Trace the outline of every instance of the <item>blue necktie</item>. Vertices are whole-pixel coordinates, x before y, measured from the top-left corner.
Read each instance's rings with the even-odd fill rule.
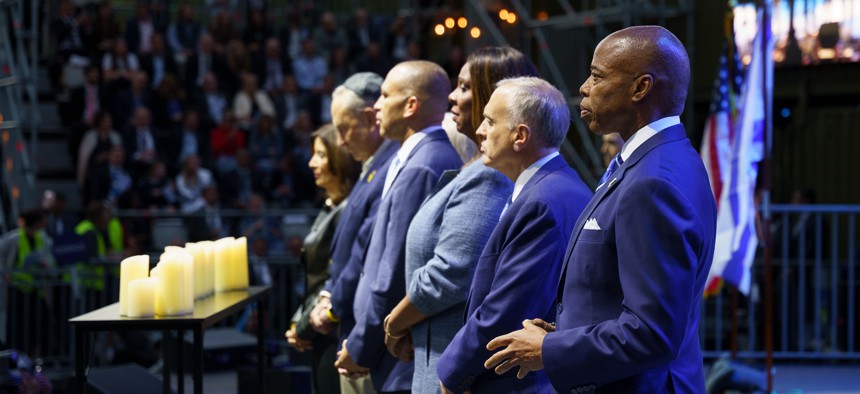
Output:
[[[619,167],[623,163],[623,159],[621,157],[619,152],[613,159],[610,163],[606,171],[600,180],[597,189],[600,189],[605,183]]]

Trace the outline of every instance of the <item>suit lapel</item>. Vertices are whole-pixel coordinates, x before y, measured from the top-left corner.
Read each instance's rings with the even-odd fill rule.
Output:
[[[596,208],[604,198],[617,188],[623,179],[626,172],[633,167],[646,155],[655,148],[663,144],[686,138],[686,134],[682,125],[676,125],[659,132],[646,141],[634,151],[632,155],[624,162],[607,182],[604,186],[598,189],[581,214],[576,223],[567,247],[562,272],[558,286],[558,298],[561,299],[568,264],[570,260],[573,248],[581,232],[585,222],[589,219]]]
[[[402,171],[413,157],[421,150],[423,146],[429,143],[443,139],[447,139],[448,138],[440,126],[438,129],[429,130],[424,133],[428,134],[416,144],[404,161],[401,165],[400,169],[392,181],[392,188],[396,181]]]

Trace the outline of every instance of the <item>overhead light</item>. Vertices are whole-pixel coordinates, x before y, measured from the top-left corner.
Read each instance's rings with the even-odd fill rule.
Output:
[[[498,15],[501,20],[507,20],[508,14],[509,13],[508,10],[503,8],[503,9],[500,10]]]
[[[545,11],[539,11],[536,16],[538,20],[543,21],[547,20],[548,18],[548,13]]]
[[[444,35],[445,31],[445,27],[441,24],[437,24],[434,28],[434,31],[436,35],[440,36]]]
[[[512,12],[509,12],[506,20],[509,24],[513,24],[516,22],[517,18],[516,14]]]
[[[459,28],[466,28],[468,24],[468,22],[466,18],[465,17],[461,17],[457,20],[457,24]]]
[[[481,35],[481,30],[476,26],[470,30],[470,34],[472,38],[479,38]]]
[[[445,19],[445,27],[449,28],[454,28],[455,24],[455,22],[454,18],[450,17],[449,17]]]

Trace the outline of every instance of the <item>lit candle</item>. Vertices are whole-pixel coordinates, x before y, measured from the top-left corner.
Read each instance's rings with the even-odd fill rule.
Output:
[[[185,273],[183,277],[182,287],[183,291],[183,305],[190,305],[193,309],[194,295],[194,257],[189,251],[182,247],[168,246],[165,249],[165,253],[161,256],[169,255],[173,256],[183,265]]]
[[[162,255],[162,258],[158,265],[159,269],[158,277],[160,278],[158,289],[161,294],[164,305],[164,311],[166,316],[171,316],[187,314],[193,312],[193,295],[190,281],[191,267],[187,262],[182,260],[179,253],[168,253]]]
[[[148,277],[149,263],[149,255],[139,255],[126,258],[121,262],[120,273],[120,292],[119,296],[120,314],[125,317],[128,313],[127,309],[129,296],[128,293],[128,284],[134,280]]]
[[[214,242],[213,249],[214,277],[214,288],[215,292],[222,292],[232,290],[233,286],[234,274],[232,268],[233,253],[232,250],[234,241],[234,237],[225,237]]]
[[[204,270],[205,266],[205,253],[203,250],[202,246],[195,243],[186,243],[185,249],[193,256],[193,275],[194,299],[202,299],[205,295],[205,274]]]
[[[205,282],[204,289],[205,287],[204,295],[208,296],[214,293],[214,278],[215,274],[214,267],[214,243],[208,240],[199,242],[196,244],[201,245],[204,264],[204,278]]]
[[[235,280],[233,289],[247,289],[249,286],[248,259],[247,246],[247,240],[245,237],[241,237],[235,240],[233,248],[234,255],[233,256],[234,261],[233,266],[233,273]]]
[[[166,315],[165,310],[165,304],[163,299],[164,297],[160,290],[160,286],[157,281],[154,297],[155,301],[155,315],[160,316]],[[150,272],[150,277],[159,280],[159,276],[160,270],[157,264]]]
[[[133,317],[138,318],[155,316],[155,300],[158,282],[158,278],[141,278],[131,281],[128,285],[128,296],[127,313],[128,317]]]

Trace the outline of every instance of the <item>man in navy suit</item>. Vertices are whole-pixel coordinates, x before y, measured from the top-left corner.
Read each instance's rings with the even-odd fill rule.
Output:
[[[570,116],[566,101],[557,89],[539,78],[523,77],[500,81],[484,109],[484,121],[476,132],[483,140],[480,148],[483,162],[515,182],[513,193],[478,262],[467,302],[466,321],[437,363],[437,371],[445,392],[500,393],[532,393],[549,391],[549,384],[545,374],[535,374],[519,381],[513,373],[499,376],[484,369],[484,362],[491,354],[485,347],[490,339],[519,327],[523,319],[539,316],[547,318],[554,315],[555,288],[546,283],[557,283],[563,260],[565,246],[577,218],[593,194],[559,154],[558,150],[570,125]]]
[[[383,319],[405,295],[405,239],[410,222],[425,198],[432,190],[444,171],[459,168],[463,164],[440,125],[447,109],[448,77],[442,68],[433,63],[425,61],[408,61],[399,64],[389,72],[381,87],[381,95],[374,107],[382,136],[401,144],[388,170],[383,187],[382,198],[373,226],[365,257],[363,270],[354,299],[354,313],[356,324],[345,341],[335,366],[349,373],[360,372],[363,367],[369,368],[374,388],[380,392],[408,392],[411,388],[413,363],[401,363],[387,352],[384,341]]]
[[[581,116],[593,133],[604,134],[618,131],[626,143],[611,164],[571,235],[561,279],[557,286],[560,303],[555,327],[539,319],[523,322],[523,329],[492,340],[487,348],[506,347],[485,362],[500,374],[518,365],[520,377],[544,368],[554,388],[561,393],[597,392],[602,393],[703,393],[705,389],[698,330],[701,296],[713,254],[716,213],[715,203],[701,159],[688,140],[678,118],[684,108],[690,72],[688,56],[678,38],[659,26],[638,26],[612,33],[597,46],[591,66],[591,74],[581,87]]]
[[[353,315],[353,300],[363,266],[365,252],[390,162],[400,146],[396,141],[382,139],[373,106],[379,95],[383,78],[375,73],[356,73],[333,91],[331,108],[333,124],[338,131],[339,141],[357,161],[361,161],[363,166],[361,175],[350,193],[347,206],[342,211],[332,240],[330,276],[311,315],[311,323],[315,330],[323,334],[329,334],[337,328],[339,340],[346,339],[355,323]],[[370,383],[369,378],[354,375],[355,379],[341,377],[341,392],[362,392]]]

